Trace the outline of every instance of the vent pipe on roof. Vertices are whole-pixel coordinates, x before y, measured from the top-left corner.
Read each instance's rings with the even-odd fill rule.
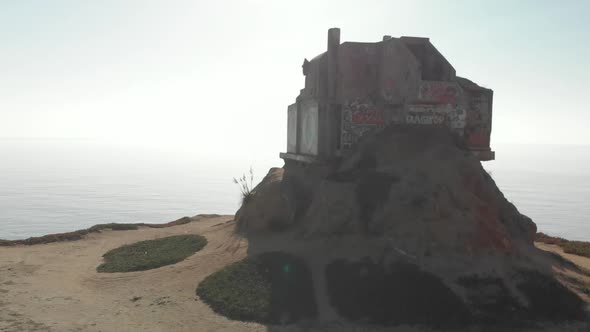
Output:
[[[337,47],[340,43],[340,29],[338,28],[332,28],[328,30],[328,50],[329,52],[331,48]]]
[[[328,30],[327,60],[327,94],[330,99],[336,97],[337,85],[338,61],[338,50],[340,43],[340,28],[332,28]]]

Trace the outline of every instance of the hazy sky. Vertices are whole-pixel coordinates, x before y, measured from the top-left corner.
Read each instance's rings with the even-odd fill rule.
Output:
[[[457,73],[494,90],[493,143],[564,143],[584,144],[590,140],[588,100],[590,96],[590,1],[244,1],[154,1],[138,0],[84,1],[0,0],[0,137],[90,138],[102,141],[187,148],[207,154],[234,153],[253,156],[261,152],[275,154],[286,149],[286,106],[293,102],[303,84],[301,65],[304,58],[311,58],[325,50],[327,28],[341,27],[341,41],[378,41],[386,34],[430,37],[432,42],[456,69]]]

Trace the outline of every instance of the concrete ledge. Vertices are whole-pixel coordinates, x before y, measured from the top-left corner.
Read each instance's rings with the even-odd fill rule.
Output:
[[[317,157],[312,156],[308,155],[289,153],[280,153],[280,157],[284,160],[290,160],[307,163],[314,163],[319,161]]]
[[[487,150],[471,150],[469,151],[473,156],[477,157],[480,161],[488,161],[495,160],[495,151]]]

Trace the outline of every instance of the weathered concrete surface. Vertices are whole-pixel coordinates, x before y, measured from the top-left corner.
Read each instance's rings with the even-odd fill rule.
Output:
[[[399,124],[411,126],[446,127],[463,141],[465,150],[474,151],[474,155],[481,160],[493,159],[494,155],[490,148],[493,91],[479,86],[471,81],[457,76],[453,67],[430,42],[428,38],[408,37],[394,38],[388,37],[378,42],[340,42],[340,32],[337,28],[329,29],[327,51],[308,61],[304,61],[305,88],[301,90],[294,106],[289,106],[288,152],[313,156],[319,159],[328,160],[347,155],[368,134],[379,131],[389,124]],[[292,155],[283,155],[284,159]]]

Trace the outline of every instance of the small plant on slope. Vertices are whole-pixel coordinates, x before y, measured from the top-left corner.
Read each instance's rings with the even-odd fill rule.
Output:
[[[242,204],[246,204],[252,199],[254,186],[253,185],[254,176],[252,167],[249,168],[248,177],[245,173],[239,178],[233,178],[233,182],[239,186],[242,197]]]

